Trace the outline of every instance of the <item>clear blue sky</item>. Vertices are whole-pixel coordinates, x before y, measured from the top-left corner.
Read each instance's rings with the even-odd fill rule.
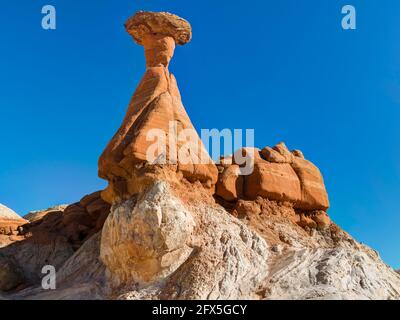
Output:
[[[81,196],[104,187],[105,183],[97,178],[97,159],[123,118],[129,100],[144,71],[143,49],[135,44],[124,31],[123,24],[127,18],[138,10],[170,11],[188,19],[192,23],[194,34],[192,43],[178,48],[171,67],[178,80],[185,106],[196,128],[255,128],[256,146],[273,145],[282,140],[291,148],[297,148],[322,169],[332,204],[329,213],[337,223],[359,240],[377,249],[388,263],[400,268],[400,212],[399,208],[400,188],[400,0],[354,0],[346,1],[324,0],[236,1],[139,0],[50,0],[46,1],[17,0],[0,2],[1,61],[0,84],[0,201],[23,215],[28,211],[79,200]],[[349,2],[357,8],[357,31],[343,31],[341,27],[341,7]],[[55,5],[57,12],[57,31],[46,31],[41,28],[41,7],[47,4]]]

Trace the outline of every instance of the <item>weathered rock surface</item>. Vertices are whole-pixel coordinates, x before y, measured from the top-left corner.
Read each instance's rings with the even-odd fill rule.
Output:
[[[12,258],[7,257],[0,252],[0,291],[8,291],[15,288],[23,283],[24,279],[22,274],[14,260]]]
[[[112,212],[105,225],[102,237],[101,256],[112,278],[117,277],[117,283],[121,279],[120,274],[124,275],[124,283],[136,286],[135,290],[122,294],[120,298],[133,299],[156,297],[166,299],[236,299],[253,297],[257,286],[265,276],[267,270],[268,248],[264,240],[251,230],[228,214],[220,207],[206,205],[202,202],[184,205],[173,193],[165,182],[158,182],[140,199],[113,206]],[[140,225],[136,230],[129,230],[121,235],[121,230],[125,229],[127,221],[134,228],[133,220]],[[122,240],[120,242],[110,238],[109,233]],[[122,251],[119,244],[123,244]]]
[[[373,300],[400,299],[400,276],[391,268],[384,264],[375,251],[358,243],[333,223],[329,223],[318,229],[303,228],[298,225],[298,216],[290,203],[281,204],[261,198],[256,201],[245,201],[246,205],[241,205],[232,212],[264,238],[270,247],[271,256],[268,262],[269,272],[261,286],[260,299],[369,299]],[[313,218],[325,213],[316,211]]]
[[[105,299],[107,295],[103,294],[106,290],[105,275],[105,267],[99,258],[100,250],[100,233],[97,233],[85,242],[79,250],[72,254],[61,266],[57,268],[57,272],[56,276],[57,286],[56,290],[45,290],[40,286],[33,286],[17,292],[13,294],[12,299],[57,300],[92,300]]]
[[[133,199],[114,205],[102,232],[92,236],[57,269],[58,288],[53,291],[44,291],[37,285],[12,293],[2,293],[4,299],[317,299],[400,299],[400,275],[382,262],[376,252],[358,243],[332,223],[321,229],[302,228],[298,224],[298,214],[290,203],[280,203],[262,198],[252,201],[239,200],[237,206],[231,214],[215,203],[206,191],[201,192],[201,184],[182,198],[179,191],[173,189],[165,182],[156,182],[153,186]],[[165,259],[166,264],[156,264],[158,272],[149,274],[144,268],[132,269],[133,265],[147,265],[146,258],[153,262],[175,251],[177,247],[185,247],[173,260]],[[138,254],[142,248],[150,248],[150,255]],[[192,227],[182,230],[184,222],[188,220]],[[140,222],[140,227],[135,230],[134,222]],[[145,259],[134,260],[139,256]],[[121,244],[124,251],[118,249]]]
[[[20,220],[22,219],[19,215],[9,208],[1,204],[0,205],[0,219],[16,220]]]
[[[165,184],[160,183],[155,185],[140,198],[135,197],[114,207],[106,222],[102,232],[101,251],[100,257],[112,275],[112,279],[118,285],[131,282],[144,284],[164,278],[176,270],[178,266],[186,260],[192,251],[186,244],[193,230],[195,223],[192,216],[175,197],[171,196]]]
[[[381,261],[377,254],[370,249],[356,243],[351,245],[341,244],[332,249],[314,248],[308,248],[286,251],[284,260],[273,266],[274,270],[270,275],[265,293],[265,299],[278,299],[301,300],[305,299],[346,300],[400,300],[400,280],[399,275]]]

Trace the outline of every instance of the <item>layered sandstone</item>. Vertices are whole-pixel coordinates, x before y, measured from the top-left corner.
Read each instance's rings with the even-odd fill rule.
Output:
[[[191,28],[188,22],[174,15],[163,13],[139,12],[126,22],[126,29],[136,42],[144,46],[146,59],[146,71],[144,76],[133,96],[121,126],[104,151],[99,160],[99,176],[109,181],[109,187],[102,193],[103,199],[110,203],[125,199],[142,190],[158,177],[162,176],[164,180],[175,179],[175,172],[192,182],[199,181],[209,188],[217,182],[217,169],[210,158],[195,130],[184,108],[175,78],[167,69],[174,52],[176,44],[183,45],[191,40]],[[161,144],[152,148],[157,141]]]

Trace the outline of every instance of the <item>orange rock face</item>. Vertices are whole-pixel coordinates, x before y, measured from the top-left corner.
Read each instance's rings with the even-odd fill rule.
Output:
[[[323,179],[321,174],[318,168],[309,161],[295,156],[293,163],[292,161],[292,166],[298,177],[300,181],[301,185],[301,199],[299,207],[306,210],[325,210],[329,208],[329,202],[327,193],[325,188]]]
[[[243,176],[239,175],[239,165],[231,165],[225,169],[219,177],[216,187],[216,194],[223,198],[227,201],[233,201],[243,197]]]
[[[99,176],[109,181],[109,186],[102,194],[103,199],[110,203],[126,198],[139,191],[144,187],[143,178],[149,166],[160,166],[179,173],[190,182],[199,181],[209,187],[215,185],[218,175],[217,169],[207,153],[190,120],[182,103],[180,93],[175,78],[167,69],[174,52],[176,43],[182,45],[188,42],[191,37],[191,28],[188,22],[174,15],[163,13],[140,12],[126,22],[126,29],[133,37],[136,42],[144,46],[147,70],[134,94],[125,117],[121,126],[104,151],[99,160]],[[163,172],[163,180],[167,174]]]
[[[296,174],[290,164],[284,163],[272,163],[266,161],[258,163],[255,163],[253,174],[245,178],[245,194],[249,199],[254,199],[259,196],[272,200],[298,202],[301,195],[301,186]]]
[[[304,159],[303,154],[298,150],[290,152],[283,142],[272,148],[266,147],[261,150],[254,148],[253,152],[254,171],[249,175],[243,176],[238,179],[231,173],[236,170],[230,165],[219,166],[221,171],[216,193],[220,197],[227,201],[233,201],[238,198],[237,194],[242,194],[244,199],[255,199],[259,197],[282,202],[288,201],[292,203],[295,208],[306,211],[323,210],[329,209],[329,201],[322,176],[318,168],[309,161]],[[243,148],[242,154],[248,153],[249,148]],[[311,218],[312,224],[317,224]],[[305,222],[310,218],[304,217]]]

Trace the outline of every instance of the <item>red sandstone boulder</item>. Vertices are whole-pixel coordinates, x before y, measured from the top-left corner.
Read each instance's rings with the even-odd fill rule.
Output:
[[[248,175],[243,175],[244,183],[243,191],[244,197],[251,199],[255,199],[259,196],[272,200],[281,201],[289,201],[296,202],[300,200],[301,194],[300,184],[296,174],[286,158],[292,157],[289,151],[288,155],[282,155],[276,150],[264,148],[261,152],[258,148],[243,148],[234,154],[239,154],[249,162],[250,157],[254,170]],[[265,160],[269,156],[276,157],[280,162],[272,162]],[[236,157],[234,159],[235,163],[239,163]]]
[[[286,163],[273,163],[265,161],[256,163],[255,164],[253,173],[249,176],[245,176],[245,182],[244,193],[249,199],[254,199],[259,196],[272,200],[281,201],[288,201],[295,202],[299,201],[301,194],[301,189],[299,181],[296,174],[290,165]]]
[[[233,201],[241,197],[237,191],[243,189],[243,198],[254,199],[261,197],[271,200],[280,201],[288,201],[292,203],[295,208],[303,211],[326,210],[329,208],[329,201],[322,176],[318,168],[309,161],[304,159],[304,156],[300,150],[295,150],[291,153],[284,143],[280,143],[272,148],[266,147],[261,150],[254,148],[241,148],[235,155],[241,155],[241,158],[251,162],[253,166],[251,174],[243,175],[241,179],[237,179],[235,174],[231,174],[238,171],[237,165],[242,168],[244,164],[234,157],[233,159],[234,165],[231,165],[229,161],[220,165],[221,170],[217,187],[217,195],[228,201]],[[307,221],[313,225],[314,223]],[[325,223],[320,221],[317,223]],[[243,187],[241,184],[243,180]]]

